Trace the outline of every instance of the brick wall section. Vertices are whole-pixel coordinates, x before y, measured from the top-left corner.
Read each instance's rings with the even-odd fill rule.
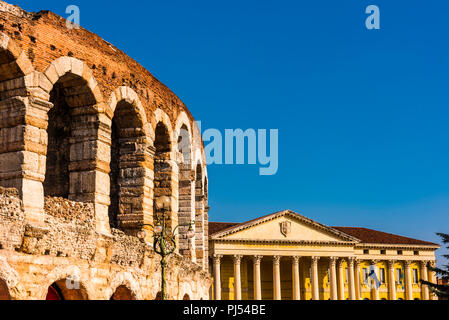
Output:
[[[121,86],[129,86],[137,92],[147,113],[148,118],[151,118],[154,111],[159,107],[168,114],[174,123],[180,112],[184,111],[193,122],[193,118],[187,108],[175,94],[138,63],[116,47],[94,34],[82,28],[70,30],[66,28],[66,20],[50,11],[42,11],[38,13],[28,13],[18,8],[0,1],[0,30],[18,43],[31,61],[36,70],[42,72],[57,58],[65,56],[74,57],[85,62],[92,69],[93,74],[99,85],[104,97],[109,97],[114,90]]]

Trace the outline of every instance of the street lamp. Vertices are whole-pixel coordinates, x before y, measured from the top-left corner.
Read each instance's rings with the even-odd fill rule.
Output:
[[[161,256],[161,300],[167,300],[166,286],[166,277],[167,257],[174,253],[177,247],[176,238],[176,232],[179,227],[189,227],[187,234],[187,238],[191,239],[195,236],[195,232],[193,228],[194,222],[186,224],[179,224],[171,231],[167,224],[167,218],[166,214],[171,208],[171,198],[167,196],[163,196],[156,199],[155,203],[156,211],[156,221],[155,225],[148,224],[144,224],[144,227],[149,225],[153,230],[153,246],[156,253]],[[139,239],[143,241],[146,237],[146,232],[143,230],[138,233]]]

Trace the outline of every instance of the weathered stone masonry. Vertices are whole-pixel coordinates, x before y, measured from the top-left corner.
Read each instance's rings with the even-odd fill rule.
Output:
[[[209,286],[207,242],[208,237],[207,172],[204,150],[199,130],[190,112],[178,98],[139,64],[99,37],[83,29],[66,29],[66,20],[50,12],[28,13],[19,8],[0,1],[0,186],[8,189],[0,189],[0,298],[27,299],[44,299],[50,286],[54,285],[66,299],[155,299],[160,287],[158,258],[152,250],[150,235],[143,244],[136,236],[145,224],[152,224],[155,213],[154,198],[165,195],[171,197],[170,224],[195,222],[196,239],[187,239],[187,228],[180,228],[179,252],[171,258],[169,276],[169,297],[174,298],[208,299]],[[65,278],[80,277],[80,290],[67,290]]]

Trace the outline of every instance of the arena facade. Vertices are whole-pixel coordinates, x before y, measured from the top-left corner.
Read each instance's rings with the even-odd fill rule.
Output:
[[[160,290],[160,260],[153,250],[150,229],[145,240],[136,237],[146,224],[152,224],[156,211],[153,200],[164,195],[170,198],[169,227],[194,221],[195,238],[187,237],[188,227],[179,228],[178,251],[170,258],[168,274],[168,295],[170,299],[208,299],[211,280],[208,270],[208,229],[207,172],[204,150],[200,132],[192,116],[180,99],[135,61],[106,41],[84,29],[67,28],[66,20],[50,12],[28,13],[18,7],[0,1],[0,187],[0,298],[24,300],[54,298],[67,299],[156,299]]]

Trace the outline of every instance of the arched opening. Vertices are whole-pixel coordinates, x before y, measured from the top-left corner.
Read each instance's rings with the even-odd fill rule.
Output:
[[[54,105],[48,114],[48,140],[44,192],[45,196],[60,197],[75,200],[85,200],[82,195],[88,193],[92,194],[95,190],[90,189],[95,185],[95,180],[92,176],[90,167],[95,156],[95,147],[98,125],[97,117],[92,115],[92,106],[96,104],[96,100],[85,80],[78,76],[71,74],[66,74],[56,82],[50,94],[50,102]]]
[[[46,300],[88,300],[88,296],[86,290],[80,283],[71,281],[70,279],[63,279],[65,280],[60,280],[52,284],[48,289]]]
[[[185,294],[183,298],[183,301],[187,301],[191,300],[189,295],[187,294]]]
[[[123,300],[127,301],[136,300],[136,298],[132,291],[125,286],[123,285],[122,285],[118,287],[115,292],[112,296],[110,300]]]
[[[0,301],[11,300],[10,293],[9,295],[9,290],[7,285],[6,282],[1,279],[0,280]]]
[[[25,74],[23,68],[26,65],[18,65],[17,60],[21,51],[16,43],[11,40],[6,34],[0,33],[0,82],[11,80],[23,77]]]
[[[166,196],[169,197],[173,197],[173,168],[171,156],[171,145],[169,132],[166,126],[161,121],[156,126],[154,148],[155,146],[154,169],[154,200],[160,197]],[[177,225],[177,216],[173,214],[174,209],[173,206],[164,212],[167,219],[167,227],[171,229],[171,226]],[[154,201],[154,215],[161,214],[156,207],[156,201]]]
[[[155,299],[153,300],[162,300],[162,293],[160,292],[159,291],[156,295]]]
[[[185,225],[195,221],[194,204],[193,194],[194,192],[194,183],[191,171],[192,162],[191,157],[191,143],[190,134],[186,125],[183,125],[180,130],[178,140],[178,151],[179,157],[178,170],[179,190],[178,205],[178,222]],[[189,239],[187,235],[189,227],[187,226],[181,226],[179,229],[179,238],[180,254],[194,261],[196,260],[195,244],[194,239]]]
[[[203,176],[203,172],[201,163],[198,163],[195,170],[195,209],[195,229],[196,233],[195,240],[195,244],[197,255],[197,262],[204,267],[207,265],[207,256],[205,252],[207,244],[204,235],[204,231],[206,227],[207,222],[204,218],[205,207],[204,206],[204,197]]]
[[[110,205],[108,211],[110,224],[111,228],[118,228],[127,233],[134,234],[140,230],[144,213],[143,202],[145,179],[145,170],[141,165],[145,160],[145,135],[143,129],[143,124],[141,119],[131,104],[123,100],[117,104],[112,122],[111,133],[111,153],[110,172],[109,176],[110,180]]]

